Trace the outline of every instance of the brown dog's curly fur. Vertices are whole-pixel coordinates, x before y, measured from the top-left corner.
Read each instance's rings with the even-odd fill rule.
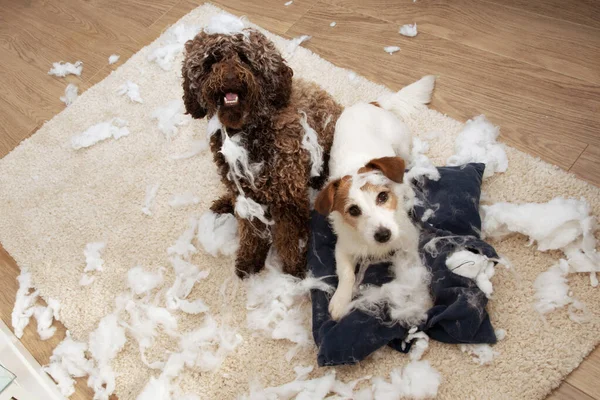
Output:
[[[242,33],[231,35],[199,33],[194,39],[186,43],[186,55],[182,70],[184,98],[187,113],[196,118],[212,117],[216,114],[229,135],[240,133],[251,163],[265,163],[252,185],[243,179],[240,183],[245,195],[260,204],[267,205],[270,216],[274,222],[270,235],[265,235],[269,228],[255,219],[251,221],[238,217],[240,244],[236,260],[236,271],[240,277],[260,271],[263,266],[272,240],[282,260],[285,272],[298,276],[304,275],[306,267],[306,246],[310,211],[309,188],[320,189],[327,176],[328,155],[332,144],[335,124],[342,110],[332,97],[316,84],[292,78],[293,73],[271,41],[255,29],[247,29]],[[211,210],[217,213],[233,213],[238,188],[227,177],[229,166],[220,152],[222,145],[222,135],[218,133],[211,136],[210,147],[223,182],[228,190],[227,194],[214,202]],[[309,153],[301,146],[305,131],[300,123],[301,111],[306,112],[308,124],[317,132],[318,140],[324,151],[324,170],[320,177],[310,178],[311,162]],[[238,93],[239,102],[234,106],[225,106],[222,101],[226,93]]]

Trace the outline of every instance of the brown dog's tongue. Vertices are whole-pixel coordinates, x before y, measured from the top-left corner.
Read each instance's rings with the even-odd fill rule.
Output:
[[[226,101],[229,102],[236,102],[238,99],[238,95],[235,93],[226,93],[225,96]]]

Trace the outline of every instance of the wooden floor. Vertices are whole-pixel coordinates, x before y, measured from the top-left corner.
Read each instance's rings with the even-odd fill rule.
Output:
[[[426,74],[436,74],[438,78],[433,107],[454,118],[464,120],[482,113],[501,127],[502,141],[572,172],[594,184],[600,186],[600,0],[423,0],[294,0],[290,6],[284,6],[285,0],[220,0],[217,5],[239,15],[244,15],[270,31],[288,37],[307,34],[313,37],[303,45],[337,65],[352,69],[374,81],[396,89]],[[0,0],[0,158],[6,154],[65,107],[59,99],[68,81],[76,84],[83,91],[100,81],[142,47],[154,40],[165,28],[203,2],[191,0]],[[551,395],[553,399],[600,399],[600,353],[598,349]],[[9,255],[0,247],[0,314],[8,326],[17,285],[18,267]],[[41,364],[46,364],[53,348],[64,335],[64,329],[47,342],[38,341],[34,330],[29,326],[22,341]],[[85,62],[82,77],[57,78],[46,75],[52,63],[60,60]],[[414,39],[398,35],[400,25],[417,22],[419,33]],[[74,399],[89,399],[92,395],[81,381]],[[385,54],[383,46],[401,46],[401,51],[392,55]],[[108,65],[108,56],[114,53],[122,56],[116,65]]]

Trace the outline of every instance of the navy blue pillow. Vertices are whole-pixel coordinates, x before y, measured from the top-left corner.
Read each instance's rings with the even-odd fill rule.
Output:
[[[432,273],[431,291],[434,298],[434,306],[428,313],[428,321],[421,327],[432,339],[448,343],[496,343],[496,338],[486,310],[487,299],[472,280],[452,273],[445,265],[446,257],[456,249],[455,241],[440,239],[446,236],[464,235],[462,246],[493,258],[498,258],[495,250],[479,238],[481,223],[479,212],[480,187],[484,169],[484,164],[469,164],[461,167],[439,167],[440,179],[436,181],[425,180],[421,183],[415,183],[421,204],[414,209],[414,220],[421,226],[420,250],[425,263]],[[319,349],[318,365],[329,365],[352,364],[360,361],[382,346],[388,345],[399,351],[407,352],[411,346],[401,346],[408,333],[404,327],[355,309],[338,322],[331,320],[328,310],[330,296],[322,291],[314,289],[311,293],[313,309],[313,337]],[[309,243],[308,266],[314,276],[321,277],[332,286],[337,286],[334,251],[336,238],[326,218],[313,211],[311,218],[311,238]],[[378,285],[388,282],[393,278],[387,262],[370,266],[362,282]],[[422,249],[432,238],[438,238],[437,251],[434,256]],[[436,208],[435,213],[425,222],[420,222],[424,213],[428,208]]]

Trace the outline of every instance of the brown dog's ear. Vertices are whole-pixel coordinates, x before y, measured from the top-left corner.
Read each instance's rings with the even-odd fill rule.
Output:
[[[326,216],[330,214],[333,209],[335,195],[338,185],[339,187],[340,179],[330,182],[327,186],[320,191],[315,201],[315,210],[322,215]]]
[[[207,111],[200,102],[200,98],[197,94],[197,89],[192,89],[191,82],[188,76],[188,68],[185,62],[183,64],[182,70],[183,84],[182,82],[183,94],[183,99],[187,114],[190,114],[193,118],[197,119],[201,119],[205,117],[207,113]],[[192,41],[188,41],[189,44]]]
[[[386,177],[394,182],[398,183],[402,183],[405,170],[405,163],[403,159],[399,157],[384,157],[370,160],[365,166],[358,171],[361,172],[366,172],[374,170],[378,170],[382,172]]]

